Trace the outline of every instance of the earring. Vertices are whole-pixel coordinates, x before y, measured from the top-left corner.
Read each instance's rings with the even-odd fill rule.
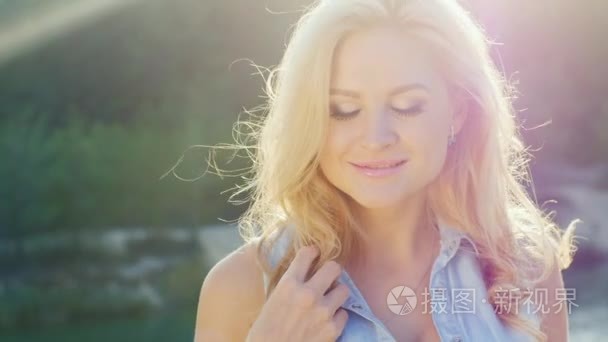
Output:
[[[454,128],[452,124],[450,127],[450,135],[448,141],[448,146],[450,146],[454,144],[456,139],[455,138]]]

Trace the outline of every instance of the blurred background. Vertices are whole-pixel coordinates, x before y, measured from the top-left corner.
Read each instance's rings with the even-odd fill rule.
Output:
[[[241,243],[232,223],[246,207],[228,204],[228,191],[238,179],[208,175],[195,181],[182,181],[172,174],[162,177],[185,154],[176,174],[189,179],[200,176],[206,166],[207,150],[188,149],[189,145],[233,142],[231,128],[240,113],[263,103],[262,78],[251,62],[267,67],[278,64],[291,26],[309,0],[0,0],[0,341],[192,341],[199,287],[211,265]],[[608,168],[608,49],[606,42],[608,2],[601,0],[574,1],[558,0],[470,0],[465,2],[496,43],[492,55],[521,93],[515,103],[526,143],[531,146],[536,199],[547,211],[557,210],[556,220],[563,226],[577,217],[583,220],[577,231],[579,249],[573,265],[564,272],[567,287],[577,288],[570,319],[571,341],[599,341],[608,334]],[[224,167],[235,170],[248,164],[239,159]]]

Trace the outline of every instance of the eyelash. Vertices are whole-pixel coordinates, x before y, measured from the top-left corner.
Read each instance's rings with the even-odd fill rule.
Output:
[[[392,109],[396,111],[402,115],[407,116],[414,116],[420,114],[423,110],[423,104],[421,103],[419,103],[415,105],[404,110],[392,108]]]
[[[350,112],[342,112],[335,110],[335,106],[331,105],[331,116],[338,120],[347,120],[352,118],[356,116],[361,110],[357,110]],[[398,109],[391,107],[391,109],[395,111],[399,114],[405,116],[413,116],[417,115],[421,113],[423,109],[423,104],[419,103],[409,108],[404,110]]]

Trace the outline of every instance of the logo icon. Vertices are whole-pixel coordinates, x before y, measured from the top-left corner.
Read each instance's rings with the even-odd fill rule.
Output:
[[[386,301],[389,309],[394,313],[398,315],[405,315],[413,311],[417,304],[417,299],[416,295],[412,289],[406,286],[396,286],[388,293]],[[405,297],[405,302],[402,304],[399,303],[399,298]]]

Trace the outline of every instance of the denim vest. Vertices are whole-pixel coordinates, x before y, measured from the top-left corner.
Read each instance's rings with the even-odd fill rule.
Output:
[[[429,293],[426,299],[429,310],[441,341],[461,342],[466,341],[534,341],[532,337],[519,330],[502,324],[492,306],[486,299],[487,291],[477,257],[479,253],[473,240],[466,234],[456,230],[439,221],[438,225],[440,233],[440,251],[431,268]],[[343,270],[338,280],[348,286],[350,294],[341,307],[348,311],[349,317],[345,327],[337,341],[353,342],[364,341],[396,341],[388,329],[374,314],[357,287],[346,271]],[[290,235],[285,233],[279,239],[269,255],[270,264],[274,267],[284,252]],[[530,307],[531,302],[524,304],[525,309],[519,308],[518,312],[521,317],[529,320],[538,328],[541,322]],[[264,273],[264,283],[268,283],[268,277]],[[424,300],[419,297],[418,306]]]

